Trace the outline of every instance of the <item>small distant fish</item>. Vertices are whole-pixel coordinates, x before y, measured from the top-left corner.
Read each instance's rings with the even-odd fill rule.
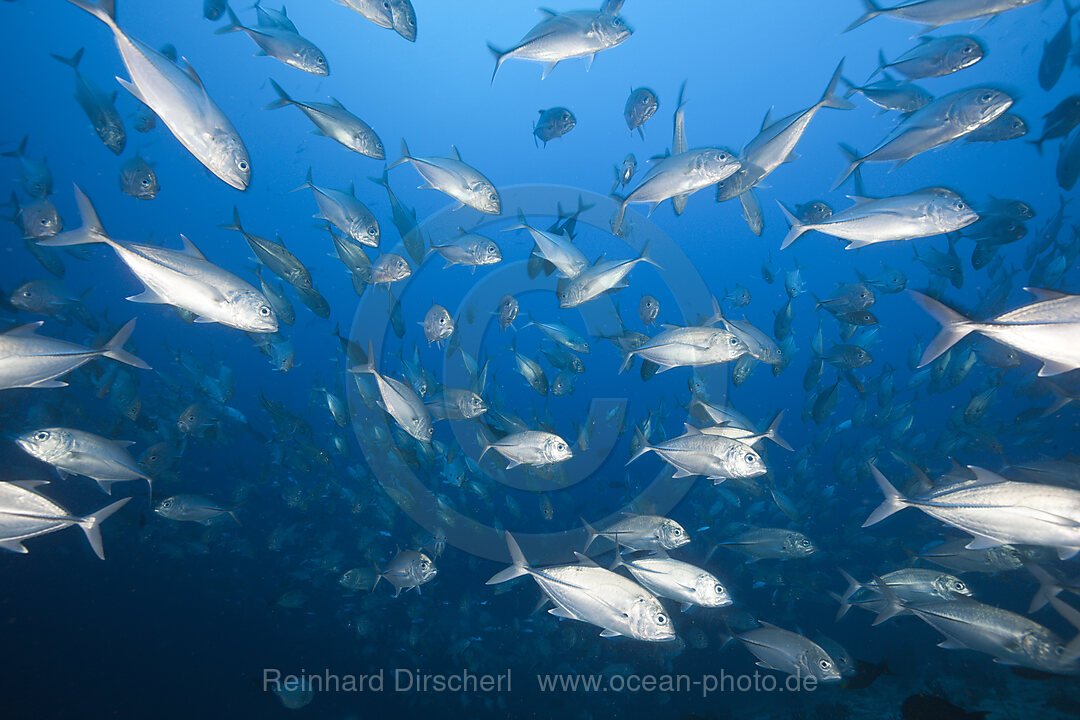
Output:
[[[432,157],[420,158],[411,156],[407,144],[403,138],[401,146],[402,157],[390,165],[389,170],[404,163],[411,163],[426,181],[425,187],[438,190],[466,205],[487,214],[498,215],[501,211],[500,197],[492,182],[474,168],[463,162],[455,146],[451,146],[453,157]]]
[[[545,148],[549,141],[569,133],[576,125],[576,118],[569,109],[562,107],[554,107],[546,110],[538,110],[539,117],[533,128],[533,137],[543,141]]]
[[[78,69],[84,51],[81,47],[72,57],[66,58],[52,53],[51,57],[71,67],[75,75],[75,98],[87,116],[101,140],[114,153],[120,156],[126,144],[126,134],[122,120],[115,106],[116,92],[109,96],[88,78],[82,75]]]
[[[563,60],[582,57],[590,65],[596,53],[619,45],[630,37],[632,30],[619,16],[611,12],[582,10],[559,13],[549,10],[539,10],[545,17],[536,25],[513,47],[504,50],[487,43],[496,61],[491,80],[492,84],[503,62],[512,58],[544,63],[543,79]]]
[[[228,514],[238,522],[234,511],[223,507],[217,503],[203,496],[190,494],[181,494],[164,499],[154,508],[154,512],[161,517],[180,522],[195,522],[207,525],[220,516]]]
[[[624,118],[631,133],[636,129],[643,140],[644,136],[643,124],[654,115],[659,108],[659,99],[655,92],[645,86],[631,91],[624,108]],[[622,184],[627,185],[628,181]]]
[[[150,200],[155,198],[160,188],[154,171],[151,165],[136,152],[136,155],[128,160],[121,166],[119,180],[121,189],[124,193],[136,198],[144,200]]]
[[[261,50],[258,54],[272,57],[289,66],[320,76],[330,75],[329,64],[323,52],[311,42],[297,33],[291,21],[288,26],[261,24],[257,27],[246,27],[239,20],[227,3],[225,9],[228,16],[228,24],[215,30],[215,34],[225,34],[235,32],[246,32]]]
[[[512,295],[505,295],[500,301],[497,307],[496,313],[497,313],[500,330],[504,330],[508,327],[512,326],[518,315],[519,311],[519,303]]]
[[[434,343],[441,346],[441,342],[451,336],[454,332],[454,322],[447,309],[435,303],[427,312],[424,319],[421,323],[426,338],[429,344]]]
[[[381,570],[376,566],[377,576],[372,591],[383,578],[395,587],[395,598],[404,590],[415,589],[419,594],[421,585],[431,581],[437,574],[437,569],[429,556],[425,552],[410,550],[399,551],[385,569]]]
[[[330,103],[296,101],[271,78],[269,82],[278,95],[278,100],[267,105],[265,109],[274,109],[294,105],[302,111],[317,128],[317,133],[331,138],[347,148],[362,155],[376,159],[384,159],[385,155],[383,143],[373,129],[361,119],[350,112],[339,102],[332,97]]]
[[[654,297],[650,295],[643,295],[639,303],[639,316],[643,324],[647,327],[654,323],[659,314],[660,308],[659,301]]]

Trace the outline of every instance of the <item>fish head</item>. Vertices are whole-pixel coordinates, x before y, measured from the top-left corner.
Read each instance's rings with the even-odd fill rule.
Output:
[[[461,394],[458,404],[460,411],[464,417],[472,419],[479,416],[487,412],[488,407],[485,401],[477,393],[470,391]]]
[[[558,284],[556,292],[560,308],[566,309],[576,307],[584,302],[585,298],[585,290],[582,284],[561,279]]]
[[[380,242],[380,228],[375,218],[371,216],[366,218],[356,218],[349,224],[347,233],[352,238],[363,245],[371,247],[378,247]],[[358,256],[357,259],[362,260]]]
[[[749,445],[739,442],[734,444],[729,455],[730,463],[727,470],[733,471],[735,476],[741,478],[753,478],[763,475],[768,471],[760,455]]]
[[[121,179],[121,188],[125,193],[138,199],[149,200],[155,198],[160,188],[153,169],[145,164],[124,170]]]
[[[958,108],[956,114],[952,119],[969,132],[991,122],[1004,113],[1013,104],[1014,100],[1007,92],[993,88],[977,88],[968,92]]]
[[[785,539],[784,543],[786,551],[793,557],[806,557],[815,553],[817,549],[813,542],[807,537],[801,533],[795,532],[791,532]]]
[[[742,164],[732,151],[721,148],[704,149],[695,162],[696,168],[703,177],[709,178],[712,182],[719,183],[732,177],[742,169]]]
[[[431,558],[426,553],[418,552],[410,569],[410,574],[414,580],[416,585],[424,584],[432,579],[437,575],[438,571]]]
[[[501,250],[495,242],[487,239],[485,239],[477,243],[474,252],[474,258],[478,265],[489,265],[499,263],[502,259],[502,255]]]
[[[311,46],[296,51],[288,64],[315,75],[324,76],[329,75],[329,65],[327,60],[323,53],[316,48]]]
[[[232,131],[219,128],[213,134],[210,140],[210,144],[208,161],[210,169],[220,178],[233,187],[242,191],[246,189],[250,182],[251,176],[251,166],[248,152],[239,137]]]
[[[412,422],[410,435],[423,443],[430,443],[432,439],[434,428],[429,415],[417,415]]]
[[[543,451],[543,455],[548,464],[554,464],[563,462],[572,458],[573,454],[571,448],[561,437],[553,435],[544,440]]]
[[[63,228],[63,223],[55,207],[48,200],[42,199],[21,208],[19,212],[23,229],[27,236],[37,239],[51,237],[59,233]]]
[[[985,55],[985,50],[978,41],[973,38],[965,37],[960,39],[949,48],[946,54],[946,66],[953,72],[969,67],[980,61]]]
[[[658,601],[654,598],[642,596],[629,610],[627,619],[632,631],[632,636],[638,639],[657,642],[672,640],[676,637],[672,621]]]
[[[266,333],[276,332],[278,328],[278,320],[268,300],[260,293],[253,289],[239,294],[231,304],[234,326],[249,332]]]
[[[385,150],[382,141],[372,132],[365,129],[354,132],[348,147],[361,154],[374,159],[385,159]]]
[[[690,536],[679,523],[666,517],[660,524],[657,531],[659,543],[664,549],[669,550],[678,548],[688,544],[691,540]]]
[[[16,438],[16,443],[26,452],[33,457],[46,462],[61,456],[70,448],[72,441],[71,434],[62,428],[44,428],[28,432]]]
[[[182,513],[182,504],[180,500],[177,496],[172,496],[161,501],[154,509],[155,514],[166,518],[173,519],[179,517]]]
[[[591,33],[600,41],[602,48],[610,48],[627,40],[633,33],[632,28],[618,15],[603,12],[597,14],[591,26]]]
[[[116,124],[109,124],[100,129],[100,136],[104,144],[113,152],[118,155],[122,153],[126,145],[126,134],[122,125]]]
[[[708,573],[702,571],[695,580],[695,595],[700,605],[707,607],[721,607],[731,605],[733,601],[726,588],[715,577]]]
[[[958,596],[971,597],[973,593],[969,587],[960,579],[947,573],[943,573],[933,580],[932,584],[936,595],[947,600],[951,600]]]
[[[951,232],[969,226],[979,219],[978,213],[956,193],[938,187],[927,209],[928,216],[942,232]]]
[[[842,676],[836,663],[825,651],[815,644],[811,648],[807,649],[802,655],[799,662],[807,676],[812,676],[821,682],[839,681]]]
[[[21,310],[29,312],[38,313],[45,311],[49,304],[47,300],[39,290],[39,281],[32,281],[22,285],[15,289],[9,299],[11,304]]]
[[[501,213],[501,200],[499,194],[492,184],[485,182],[480,182],[470,189],[470,193],[472,197],[471,205],[482,212],[488,214],[497,215]]]
[[[417,23],[415,11],[410,0],[389,0],[389,9],[391,13],[391,27],[402,37],[411,42],[415,42],[417,35]]]

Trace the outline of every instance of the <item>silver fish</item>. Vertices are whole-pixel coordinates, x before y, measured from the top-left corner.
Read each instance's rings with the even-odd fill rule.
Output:
[[[462,161],[456,147],[450,146],[454,157],[437,157],[417,158],[410,155],[407,144],[403,138],[401,147],[402,157],[390,165],[389,170],[407,162],[412,164],[426,182],[421,188],[438,190],[466,205],[487,214],[498,215],[501,211],[500,197],[493,184],[477,170]]]
[[[385,159],[385,153],[382,141],[369,125],[346,109],[340,102],[333,98],[330,103],[296,101],[291,97],[271,78],[270,84],[279,96],[278,100],[267,105],[265,109],[274,109],[294,105],[300,109],[317,128],[316,133],[331,138],[347,148],[362,155],[376,159]]]
[[[127,503],[131,498],[124,498],[86,516],[75,516],[63,507],[38,492],[37,488],[48,483],[41,481],[25,481],[21,482],[0,482],[0,548],[17,553],[29,552],[22,543],[28,539],[58,531],[77,524],[84,532],[91,547],[98,558],[104,560],[103,542],[100,531],[100,524]]]
[[[88,0],[68,0],[73,4],[91,14],[106,24],[113,33],[119,51],[131,80],[117,79],[120,84],[139,100],[152,109],[186,149],[208,169],[232,187],[243,191],[250,182],[251,168],[248,153],[238,133],[220,108],[213,102],[193,68],[188,64],[185,72],[172,61],[146,44],[125,34],[115,22],[115,0],[101,0],[99,4]]]
[[[142,472],[125,447],[133,443],[112,440],[84,431],[61,427],[50,427],[28,432],[16,438],[16,444],[31,456],[56,468],[65,478],[67,474],[81,475],[95,480],[103,491],[111,495],[113,483],[144,479],[151,486],[151,478]]]
[[[60,388],[68,384],[56,379],[99,357],[107,357],[141,369],[151,369],[145,362],[123,349],[134,328],[136,320],[132,319],[122,327],[107,344],[96,350],[65,341],[36,335],[42,321],[14,328],[0,335],[0,390],[14,388]]]
[[[543,79],[562,61],[574,58],[586,58],[588,68],[597,52],[617,46],[628,39],[633,31],[620,17],[612,13],[591,11],[574,11],[559,13],[550,10],[540,9],[545,18],[536,25],[513,47],[503,50],[488,43],[489,48],[495,58],[495,66],[491,77],[492,84],[498,71],[506,60],[513,58],[544,63]]]

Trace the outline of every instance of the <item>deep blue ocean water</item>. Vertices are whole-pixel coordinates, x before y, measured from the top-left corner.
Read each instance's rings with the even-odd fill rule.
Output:
[[[66,230],[79,226],[71,184],[88,193],[111,237],[176,247],[183,232],[215,263],[255,283],[250,249],[239,234],[223,229],[236,205],[247,230],[267,238],[278,234],[308,268],[333,311],[318,319],[293,294],[295,367],[280,374],[238,329],[185,322],[170,309],[126,302],[141,286],[110,249],[64,254],[64,286],[108,327],[138,317],[132,348],[155,370],[133,371],[142,405],[137,421],[123,416],[95,388],[105,359],[73,372],[63,390],[0,390],[0,421],[7,439],[50,421],[149,447],[176,436],[176,417],[203,396],[175,358],[180,348],[214,373],[223,362],[236,378],[230,405],[245,421],[221,418],[205,436],[189,438],[175,476],[155,483],[155,498],[194,492],[235,508],[239,522],[176,523],[155,514],[141,483],[120,485],[113,494],[135,498],[103,527],[107,560],[99,563],[75,529],[28,541],[29,555],[0,554],[0,632],[6,657],[0,687],[7,717],[368,717],[381,714],[511,717],[899,717],[901,700],[924,690],[997,718],[1077,714],[1073,678],[1021,677],[979,653],[938,649],[939,634],[911,617],[871,628],[869,615],[856,611],[837,624],[830,593],[844,590],[836,566],[862,577],[906,566],[911,552],[945,536],[944,527],[912,510],[871,529],[859,527],[882,496],[860,467],[875,458],[890,477],[906,472],[887,449],[899,446],[933,475],[957,462],[988,467],[1075,454],[1078,440],[1075,405],[1016,434],[1016,416],[1051,401],[1034,359],[1004,373],[979,363],[963,382],[940,393],[910,382],[910,347],[928,344],[938,326],[905,295],[877,293],[874,363],[854,372],[869,387],[870,421],[854,421],[859,395],[841,379],[837,408],[820,424],[805,416],[803,379],[820,316],[826,343],[841,342],[837,325],[812,300],[887,265],[904,271],[911,289],[926,290],[932,277],[912,252],[947,248],[943,235],[854,250],[816,232],[779,251],[787,227],[779,208],[819,199],[843,209],[852,185],[829,191],[845,164],[838,142],[869,151],[897,122],[856,95],[854,111],[821,110],[798,146],[799,159],[779,167],[756,191],[766,214],[763,237],[752,235],[735,200],[717,205],[711,186],[693,195],[679,218],[666,201],[650,216],[656,267],[635,267],[626,289],[576,310],[559,310],[553,277],[530,281],[523,270],[532,243],[523,232],[504,232],[520,206],[542,228],[581,194],[599,206],[582,218],[577,243],[588,257],[634,257],[642,246],[610,235],[612,167],[633,151],[640,173],[672,144],[672,114],[683,82],[688,143],[742,150],[770,108],[775,119],[816,103],[841,58],[845,76],[862,82],[876,67],[879,49],[891,59],[913,46],[917,26],[884,17],[842,34],[863,9],[857,0],[663,3],[629,0],[620,12],[635,34],[593,61],[565,60],[542,81],[540,64],[509,60],[492,83],[488,43],[509,48],[540,18],[528,2],[415,3],[419,34],[414,44],[329,0],[293,2],[288,16],[328,57],[332,74],[321,79],[260,56],[244,33],[217,35],[197,3],[119,2],[120,27],[155,48],[170,42],[189,60],[248,145],[253,182],[242,194],[211,175],[159,124],[145,135],[132,128],[136,102],[112,78],[126,74],[107,27],[62,0],[17,0],[0,7],[5,94],[0,140],[9,151],[26,135],[28,156],[47,157]],[[591,416],[598,440],[568,463],[564,490],[485,462],[462,489],[439,476],[450,453],[479,456],[475,423],[437,422],[435,457],[415,460],[410,475],[461,516],[421,593],[346,587],[340,578],[352,568],[385,567],[397,548],[432,547],[433,497],[407,494],[403,471],[379,471],[385,446],[371,440],[375,425],[393,434],[393,423],[363,407],[333,329],[379,349],[378,370],[402,378],[401,351],[448,385],[468,383],[460,357],[428,345],[418,324],[433,301],[450,309],[469,355],[490,359],[485,399],[501,412],[575,441]],[[533,537],[529,556],[564,563],[584,540],[580,518],[601,524],[623,509],[654,509],[680,522],[695,539],[678,556],[705,565],[729,586],[738,612],[670,609],[681,641],[658,645],[598,637],[598,628],[531,612],[539,596],[527,580],[495,588],[483,583],[506,563],[505,547],[494,531],[467,528],[468,521]],[[472,273],[431,256],[394,290],[406,322],[401,340],[390,327],[386,290],[372,287],[359,299],[324,230],[316,229],[311,191],[296,191],[309,167],[321,187],[354,187],[381,225],[382,249],[403,254],[385,191],[367,180],[385,166],[308,132],[312,126],[296,108],[264,110],[275,98],[268,77],[301,101],[338,99],[377,131],[392,163],[404,137],[415,156],[447,155],[452,145],[501,190],[504,212],[497,219],[453,206],[406,165],[389,171],[393,190],[434,237],[476,227],[500,244],[504,262]],[[539,692],[537,674],[753,674],[753,659],[728,632],[747,615],[811,636],[828,635],[862,661],[886,661],[891,671],[863,689],[828,687],[805,693]],[[728,365],[669,371],[644,383],[596,328],[611,328],[615,303],[628,328],[651,335],[636,316],[642,293],[659,299],[661,323],[692,324],[739,283],[753,294],[748,307],[724,310],[773,334],[774,315],[788,300],[784,274],[798,269],[808,292],[793,299],[796,355],[777,377],[764,364],[733,388]],[[1025,238],[1001,250],[1006,265],[1018,267],[1005,307],[1026,303],[1024,255],[1059,207],[1056,140],[1041,155],[1021,140],[955,144],[918,156],[893,173],[882,163],[863,168],[868,195],[883,196],[948,186],[977,208],[990,197],[1021,199],[1037,211]],[[796,505],[795,519],[784,517],[770,497],[698,480],[671,488],[670,468],[650,455],[625,468],[635,427],[653,415],[654,437],[682,432],[690,377],[700,377],[712,402],[728,402],[761,424],[786,407],[781,433],[798,453],[767,448],[771,482]],[[982,61],[951,76],[918,81],[934,95],[985,84],[1006,89],[1036,138],[1045,113],[1080,86],[1074,62],[1049,93],[1035,81],[1044,43],[1065,19],[1054,1],[936,32],[975,34],[989,51]],[[591,334],[585,372],[567,397],[538,396],[515,371],[509,345],[535,358],[543,337],[526,315]],[[129,134],[122,158],[104,148],[72,96],[72,71],[48,55],[68,55],[85,46],[79,70],[116,97]],[[386,692],[318,693],[306,708],[290,711],[262,684],[267,667],[287,673],[387,674]],[[708,551],[742,524],[799,529],[821,549],[810,559],[749,564],[733,551]],[[77,514],[107,503],[87,478],[63,480],[6,439],[0,443],[4,480],[53,479],[49,494]],[[393,692],[395,668],[431,673],[513,674],[509,692]],[[966,576],[983,601],[1023,613],[1037,585],[1021,571]],[[15,224],[2,223],[2,293],[48,274],[26,251]],[[151,202],[121,194],[116,176],[135,150],[153,163],[162,189]],[[965,283],[944,293],[955,307],[973,309],[993,288],[987,272],[971,269],[972,240],[958,241]],[[628,132],[621,113],[629,90],[644,85],[656,91],[661,105],[641,136]],[[570,134],[537,148],[531,135],[538,109],[567,106],[578,120]],[[326,465],[293,435],[276,432],[259,394],[303,419]],[[964,435],[949,420],[975,393],[1000,384],[986,417]],[[351,403],[355,422],[342,431],[312,395],[322,385]],[[893,369],[899,421],[881,422],[874,382]],[[1075,229],[1066,220],[1054,249],[1074,259],[1053,288],[1076,288]],[[517,293],[522,309],[515,329],[500,334],[493,312],[502,293]],[[89,345],[95,333],[46,317],[41,333]],[[1033,617],[1069,640],[1077,632],[1048,609]],[[17,162],[6,158],[0,196],[16,190]],[[43,319],[40,315],[2,313],[4,327]],[[330,446],[334,431],[346,442],[347,456]],[[236,5],[243,22],[254,23],[254,10]],[[403,457],[416,458],[415,447],[399,438]],[[642,224],[647,205],[629,211]],[[1075,577],[1076,561],[1057,565]],[[828,368],[819,386],[838,381]]]

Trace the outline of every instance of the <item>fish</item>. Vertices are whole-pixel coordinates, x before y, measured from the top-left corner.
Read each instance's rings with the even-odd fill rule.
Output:
[[[1080,367],[1080,322],[1076,319],[1080,310],[1080,297],[1052,290],[1028,288],[1036,301],[983,322],[973,321],[937,300],[916,291],[908,291],[913,300],[943,327],[924,352],[920,360],[919,368],[929,364],[970,333],[975,332],[1040,360],[1043,364],[1039,372],[1040,377],[1054,376]]]
[[[1008,544],[1028,544],[1056,548],[1060,557],[1065,560],[1080,551],[1080,491],[1056,486],[1011,481],[982,468],[968,466],[976,480],[958,482],[920,496],[906,497],[898,492],[875,466],[870,465],[873,476],[886,499],[864,522],[863,527],[868,527],[907,507],[915,507],[941,522],[971,534],[974,538],[966,545],[970,549],[981,549]]]
[[[1062,144],[1059,150],[1059,156],[1055,168],[1056,178],[1059,185],[1064,190],[1071,191],[1076,184],[1078,176],[1080,176],[1080,133],[1076,133]]]
[[[417,18],[411,0],[388,0],[391,14],[391,27],[398,35],[411,42],[415,42],[417,37]]]
[[[421,188],[439,190],[457,201],[463,206],[468,206],[486,214],[497,215],[501,213],[500,197],[494,185],[487,178],[474,168],[463,162],[455,146],[450,146],[454,157],[436,157],[418,158],[411,156],[407,144],[403,138],[401,148],[402,157],[390,165],[388,169],[392,169],[404,163],[411,163],[426,182]]]
[[[1049,91],[1053,89],[1063,73],[1068,55],[1072,47],[1071,27],[1073,18],[1080,6],[1072,6],[1067,1],[1063,3],[1066,14],[1065,21],[1059,30],[1048,40],[1044,42],[1043,51],[1038,70],[1038,79],[1040,86],[1043,90]]]
[[[348,237],[364,246],[378,248],[380,241],[380,228],[377,219],[364,203],[356,198],[354,189],[351,184],[347,192],[317,186],[313,183],[311,166],[309,166],[304,184],[293,189],[293,192],[305,189],[312,189],[319,211],[313,218],[327,221]]]
[[[216,519],[226,514],[231,516],[233,520],[239,523],[234,511],[226,508],[206,497],[192,494],[180,494],[163,499],[154,509],[154,513],[162,517],[179,522],[193,522],[209,525]]]
[[[808,557],[819,550],[810,538],[799,532],[786,530],[779,528],[757,528],[745,532],[731,539],[717,543],[717,547],[724,547],[748,556],[753,560],[770,559],[798,559]]]
[[[906,115],[921,109],[934,100],[933,95],[923,88],[913,83],[899,81],[884,71],[882,79],[875,82],[862,85],[858,85],[845,78],[840,78],[849,88],[844,97],[849,98],[856,93],[861,94],[866,99],[881,109],[879,114],[889,111],[897,111]]]
[[[227,24],[215,30],[215,34],[226,34],[236,32],[245,32],[261,50],[257,54],[272,57],[287,65],[318,76],[326,76],[330,74],[329,64],[323,52],[310,41],[299,34],[290,21],[289,26],[260,24],[255,28],[244,26],[239,20],[227,3],[225,8],[228,18]]]
[[[615,182],[611,190],[613,194],[620,186],[625,187],[629,185],[635,175],[637,168],[637,160],[633,153],[629,153],[624,159],[620,166],[614,166]]]
[[[575,246],[567,235],[537,229],[529,224],[523,213],[518,213],[518,223],[504,229],[504,231],[527,230],[535,242],[534,254],[541,257],[553,266],[566,278],[574,278],[588,266],[589,262],[582,251]]]
[[[911,567],[890,572],[879,576],[893,592],[905,602],[919,604],[931,602],[952,601],[973,595],[969,586],[956,576],[936,570]],[[843,595],[834,597],[840,602],[837,621],[853,606],[877,613],[889,606],[883,591],[876,587],[876,581],[861,583],[845,571],[839,570],[849,585]],[[875,626],[888,619],[884,617],[874,621]]]
[[[663,551],[655,551],[636,558],[624,559],[617,541],[615,561],[611,569],[625,567],[640,585],[658,597],[679,601],[684,612],[694,606],[709,607],[724,607],[733,604],[730,594],[715,576],[699,567],[670,557]]]
[[[796,158],[795,149],[815,116],[821,109],[828,108],[845,110],[855,108],[852,103],[834,94],[840,80],[844,61],[840,60],[825,90],[817,103],[803,111],[789,115],[774,122],[766,115],[760,133],[746,145],[740,157],[738,171],[729,177],[721,179],[717,185],[717,202],[742,196],[758,185],[782,164]]]
[[[295,100],[272,79],[268,80],[278,96],[277,100],[265,106],[268,111],[292,105],[300,109],[316,127],[314,134],[326,136],[358,154],[375,159],[385,159],[385,153],[382,141],[368,124],[345,108],[339,101],[332,97],[330,103],[325,103],[312,101],[306,102]]]
[[[519,302],[511,295],[504,295],[497,306],[496,313],[499,323],[500,331],[504,330],[508,327],[512,327],[519,313]]]
[[[277,320],[267,299],[255,288],[231,273],[209,262],[193,243],[181,234],[184,250],[178,251],[115,240],[108,236],[90,200],[77,185],[75,195],[83,225],[79,228],[39,242],[45,246],[68,246],[101,243],[107,244],[146,287],[143,292],[128,298],[132,302],[171,305],[196,314],[198,322],[217,322],[230,327],[253,332],[273,332],[277,330]]]
[[[651,204],[650,214],[665,200],[688,196],[699,190],[727,179],[740,170],[742,163],[730,150],[718,147],[711,147],[688,149],[679,147],[677,142],[671,154],[656,161],[646,173],[637,187],[624,197],[613,196],[620,205],[611,221],[612,232],[617,235],[623,232],[623,219],[628,205],[639,203]],[[678,131],[682,110],[682,96],[676,112],[676,139],[683,135]]]
[[[877,17],[883,15],[910,22],[924,25],[926,32],[948,24],[980,18],[991,18],[1005,12],[1031,4],[1037,0],[916,0],[892,7],[882,7],[873,0],[863,0],[866,10],[863,15],[846,28],[844,32],[848,32]]]
[[[426,314],[424,320],[420,323],[424,330],[425,336],[429,344],[435,343],[441,347],[441,342],[449,338],[454,331],[455,324],[447,309],[441,305],[433,304]]]
[[[951,74],[972,66],[982,60],[985,55],[985,49],[976,37],[959,35],[959,36],[920,37],[919,44],[892,61],[886,61],[882,55],[879,70],[891,69],[912,80],[941,77]]]
[[[530,566],[512,534],[504,532],[513,565],[491,577],[486,584],[495,585],[526,575],[530,575],[543,592],[555,605],[549,612],[557,617],[581,621],[603,628],[602,637],[626,636],[638,640],[650,642],[665,642],[675,639],[675,633],[670,619],[655,596],[634,582],[618,574],[600,567],[585,555],[577,554],[577,564],[534,568]]]
[[[654,323],[659,314],[660,308],[659,301],[654,297],[650,295],[643,295],[639,303],[638,313],[642,323],[647,327]]]
[[[58,531],[76,525],[82,529],[95,555],[101,560],[105,559],[100,527],[103,522],[126,504],[132,498],[125,498],[110,504],[86,516],[75,516],[59,504],[40,493],[37,488],[48,483],[43,481],[16,481],[12,482],[0,482],[0,547],[11,552],[22,553],[29,552],[23,544],[25,540]]]
[[[759,660],[758,665],[801,678],[815,677],[819,682],[837,682],[843,679],[833,659],[819,645],[799,634],[761,621],[760,627],[734,635]]]
[[[624,118],[632,136],[633,131],[637,130],[642,140],[645,139],[643,124],[654,115],[659,108],[659,99],[655,92],[645,86],[631,90],[624,107]],[[629,178],[621,184],[629,185]]]
[[[624,282],[625,276],[639,263],[644,262],[657,267],[661,267],[647,255],[648,247],[646,246],[639,257],[626,260],[599,260],[593,265],[583,270],[572,278],[562,280],[556,292],[558,297],[560,308],[566,309],[579,306],[603,294],[625,286]]]
[[[563,136],[573,130],[577,123],[576,119],[569,109],[559,106],[548,109],[538,109],[539,118],[533,128],[534,144],[536,139],[543,141],[545,148],[549,141]]]
[[[151,165],[137,153],[125,162],[120,168],[119,182],[121,190],[126,194],[140,200],[152,200],[156,197],[160,189],[155,171]]]
[[[433,435],[433,425],[430,412],[421,399],[411,387],[395,379],[380,374],[375,367],[375,355],[370,342],[366,364],[354,366],[349,369],[349,373],[371,374],[376,382],[380,396],[379,407],[389,414],[404,431],[422,443],[430,443]]]
[[[279,235],[276,242],[247,232],[242,226],[237,207],[233,205],[233,223],[219,226],[224,229],[237,231],[242,234],[260,263],[272,272],[299,290],[311,290],[314,285],[309,271],[297,257],[287,249]]]
[[[394,597],[398,597],[403,590],[407,591],[413,589],[420,594],[420,586],[434,579],[438,571],[430,557],[424,552],[413,550],[399,550],[395,556],[387,566],[385,570],[381,570],[376,566],[376,578],[372,588],[372,592],[382,579],[386,579],[395,589]]]
[[[728,479],[747,479],[765,475],[767,469],[760,455],[750,446],[738,440],[702,432],[699,428],[685,424],[685,434],[651,445],[645,437],[640,439],[641,446],[631,457],[627,465],[651,450],[676,469],[672,477],[676,479],[698,475],[704,476],[718,484]]]
[[[213,21],[218,20],[224,12],[227,5],[227,0],[204,0],[203,5],[203,15],[205,19]]]
[[[467,389],[455,388],[444,388],[442,392],[426,403],[434,419],[464,420],[477,418],[488,411],[488,405],[477,393]]]
[[[27,137],[23,137],[16,150],[3,152],[1,156],[14,158],[18,160],[20,165],[20,174],[17,180],[27,194],[34,198],[45,198],[53,192],[53,177],[45,158],[39,161],[26,156]]]
[[[123,87],[152,110],[176,138],[195,158],[220,179],[238,190],[244,191],[250,182],[251,164],[247,149],[235,128],[220,108],[211,98],[195,70],[186,61],[184,70],[156,50],[123,32],[115,20],[115,0],[67,0],[102,21],[112,31],[123,62],[131,80],[116,78]]]
[[[445,268],[455,265],[469,266],[474,272],[476,267],[491,265],[501,262],[503,256],[500,247],[491,239],[478,234],[465,232],[464,228],[459,227],[457,237],[446,239],[437,244],[433,240],[430,247],[445,259],[446,263]]]
[[[501,49],[488,42],[488,47],[495,59],[495,64],[491,79],[492,85],[502,64],[512,58],[544,63],[543,80],[562,60],[584,57],[589,68],[596,53],[614,47],[626,41],[634,31],[615,13],[580,10],[560,13],[540,8],[543,19],[538,23],[515,45],[506,49]]]
[[[51,53],[52,58],[72,68],[75,76],[75,98],[91,123],[101,140],[110,151],[117,155],[121,155],[126,144],[126,134],[122,120],[115,106],[116,93],[108,95],[79,71],[78,67],[85,49],[79,48],[72,57],[68,58]]]
[[[622,517],[599,531],[582,518],[581,522],[588,536],[583,552],[587,552],[597,538],[605,538],[625,549],[645,551],[664,551],[677,549],[691,542],[691,536],[677,521],[661,516],[624,513]]]
[[[36,335],[37,331],[43,323],[39,322],[18,326],[0,334],[0,389],[23,388],[55,388],[66,387],[67,383],[57,379],[99,357],[106,357],[140,369],[151,369],[147,363],[124,349],[134,329],[135,322],[132,318],[103,346],[95,350],[62,340]]]
[[[523,464],[538,467],[546,467],[567,461],[573,457],[573,453],[568,443],[558,435],[544,431],[527,430],[509,434],[495,441],[485,442],[479,460],[489,451],[493,449],[508,461],[506,469],[511,469]]]
[[[954,191],[939,187],[920,190],[906,195],[883,198],[855,198],[856,204],[850,208],[836,213],[823,222],[810,224],[803,223],[780,202],[780,206],[791,227],[780,248],[786,248],[804,233],[814,230],[850,241],[846,249],[856,249],[877,243],[925,237],[957,231],[974,223],[980,216]]]
[[[834,190],[866,162],[894,162],[894,170],[920,154],[958,139],[990,123],[1006,112],[1014,102],[1014,98],[1004,91],[989,87],[975,87],[956,91],[935,99],[924,107],[909,115],[870,153],[860,156],[852,148],[841,146],[849,160],[849,165],[833,185]]]
[[[965,135],[963,140],[967,143],[976,142],[1001,142],[1025,137],[1028,133],[1028,127],[1026,121],[1017,114],[1006,112],[991,122],[972,132]]]
[[[355,11],[380,27],[389,29],[393,28],[393,15],[390,0],[334,0],[339,4]]]
[[[112,495],[112,484],[139,479],[146,480],[152,491],[152,479],[141,471],[126,449],[132,443],[125,441],[116,441],[87,432],[66,427],[49,427],[27,432],[16,438],[16,444],[29,455],[54,467],[64,478],[69,474],[85,476],[94,480],[105,493]]]

